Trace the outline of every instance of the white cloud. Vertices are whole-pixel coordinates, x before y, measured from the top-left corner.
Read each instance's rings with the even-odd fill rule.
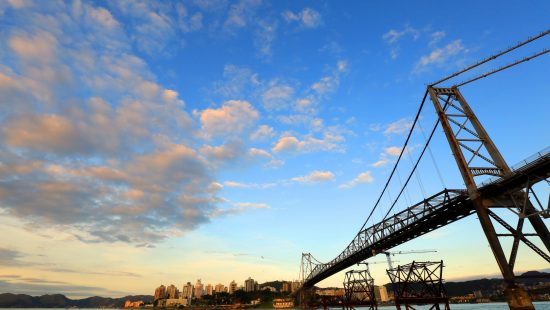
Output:
[[[321,182],[330,181],[334,179],[335,177],[333,173],[329,171],[314,171],[309,174],[304,176],[295,177],[290,180],[294,182],[305,183],[317,183]]]
[[[382,167],[386,165],[390,162],[388,158],[387,157],[383,157],[379,159],[379,160],[372,164],[373,167]]]
[[[301,12],[297,13],[292,13],[294,12],[286,10],[283,14],[283,18],[288,22],[297,22],[300,28],[316,28],[322,24],[322,18],[320,13],[310,8],[304,8]]]
[[[304,112],[310,110],[314,102],[312,98],[301,98],[296,101],[296,110]]]
[[[177,22],[180,29],[184,32],[191,32],[200,30],[203,26],[203,16],[201,12],[197,12],[191,15],[188,12],[185,6],[181,3],[176,3]]]
[[[401,147],[397,147],[393,146],[392,147],[388,147],[384,149],[384,152],[389,155],[394,156],[399,156],[399,155],[401,152],[402,148]]]
[[[217,208],[212,211],[209,215],[210,218],[222,217],[224,216],[240,214],[248,210],[253,209],[267,209],[271,207],[264,203],[239,202],[233,203],[233,207],[227,208]]]
[[[247,188],[254,187],[249,184],[239,183],[241,182],[229,181],[225,181],[224,184],[226,187],[235,188]]]
[[[246,68],[239,67],[231,64],[224,65],[223,80],[215,82],[214,88],[214,92],[228,98],[243,97],[249,95],[252,89],[259,87],[261,83],[258,79],[257,74]]]
[[[380,157],[378,161],[372,164],[371,165],[371,166],[376,167],[382,167],[393,161],[392,160],[391,157],[396,157],[400,155],[402,149],[403,148],[394,146],[389,146],[391,147],[386,147],[380,155]],[[412,149],[409,147],[407,147],[405,153],[403,154],[407,154]]]
[[[253,132],[250,136],[250,139],[256,141],[261,140],[265,140],[271,138],[275,136],[275,132],[273,128],[267,125],[260,125],[257,130]]]
[[[397,135],[403,134],[409,131],[412,127],[413,121],[407,118],[403,118],[389,124],[384,131],[384,135],[399,134]]]
[[[340,144],[344,141],[344,137],[338,134],[329,132],[325,132],[322,139],[311,136],[307,136],[301,140],[294,136],[290,135],[282,136],[271,150],[275,153],[286,152],[300,152],[329,151],[342,151],[342,147]]]
[[[5,64],[0,75],[0,92],[12,100],[12,106],[0,105],[3,118],[0,127],[0,179],[9,181],[0,183],[0,204],[5,215],[29,223],[36,232],[49,227],[69,232],[83,242],[123,242],[129,244],[151,243],[192,230],[209,220],[208,214],[224,199],[217,196],[222,187],[211,177],[217,173],[217,163],[248,158],[248,148],[237,141],[198,149],[197,133],[178,93],[159,84],[146,62],[133,54],[134,44],[142,39],[142,34],[152,34],[150,45],[162,49],[165,42],[159,45],[154,35],[161,32],[163,40],[173,35],[174,20],[164,13],[172,5],[114,1],[116,16],[141,16],[127,24],[134,36],[128,37],[116,29],[119,24],[106,9],[86,3],[49,2],[50,9],[44,14],[42,6],[33,6],[18,12],[21,27],[6,29],[4,37],[8,47],[1,56],[13,59]],[[204,125],[215,135],[225,126],[231,126],[230,130],[248,128],[259,115],[248,103],[237,102],[204,112]],[[97,27],[113,28],[113,31],[99,31]]]
[[[41,31],[32,36],[16,35],[11,37],[8,44],[15,53],[24,60],[30,62],[52,62],[57,55],[58,43],[57,39],[50,33]]]
[[[275,154],[276,153],[284,151],[295,151],[299,149],[300,142],[296,137],[292,136],[284,136],[286,137],[281,137],[272,150]]]
[[[334,91],[339,85],[339,79],[338,79],[333,76],[323,76],[318,82],[314,83],[311,87],[313,90],[320,94],[325,94],[325,93]]]
[[[362,173],[361,173],[354,179],[346,183],[340,185],[339,188],[347,189],[350,188],[354,187],[361,184],[369,184],[371,183],[375,180],[372,176],[370,171],[366,171]]]
[[[270,23],[266,21],[259,21],[257,27],[255,34],[254,43],[257,48],[258,48],[258,52],[259,56],[267,60],[270,60],[272,56],[272,44],[276,37],[277,23]]]
[[[348,69],[348,62],[345,60],[341,60],[337,62],[337,68],[339,72],[346,72]]]
[[[207,109],[200,112],[200,118],[205,137],[210,138],[218,136],[231,136],[238,135],[251,126],[259,117],[259,113],[254,109],[250,103],[246,101],[231,100],[225,102],[219,109]]]
[[[429,55],[422,56],[419,61],[415,64],[414,72],[418,73],[425,69],[429,66],[434,64],[437,65],[441,65],[448,62],[452,57],[464,52],[467,52],[467,50],[462,43],[460,39],[457,39],[443,47],[434,49]]]
[[[31,1],[29,0],[8,0],[7,3],[14,8],[19,9],[30,6],[31,5]]]
[[[246,26],[248,22],[252,20],[255,15],[256,10],[261,4],[262,0],[240,0],[239,2],[232,4],[229,10],[227,18],[224,24],[225,29],[240,28]]]
[[[419,38],[420,36],[420,31],[412,27],[407,25],[403,30],[399,30],[391,29],[382,36],[383,39],[389,44],[394,44],[398,42],[401,38],[407,35],[409,35],[415,40]]]
[[[252,189],[264,189],[273,187],[277,185],[279,183],[244,183],[233,181],[225,181],[224,184],[227,187],[231,188]]]
[[[101,7],[96,8],[92,7],[90,7],[89,12],[90,16],[97,22],[107,28],[112,29],[116,27],[118,27],[119,23],[115,20],[111,13],[106,9]]]
[[[430,40],[429,45],[432,46],[436,44],[447,35],[446,34],[444,31],[437,31],[430,34]]]
[[[242,141],[234,140],[222,145],[214,146],[209,145],[205,145],[200,148],[200,153],[210,159],[212,163],[219,164],[224,164],[232,162],[244,157],[246,155],[246,151]]]
[[[294,93],[294,89],[288,85],[284,84],[280,84],[275,81],[273,81],[266,91],[262,95],[262,101],[266,109],[271,110],[278,110],[286,108],[291,100]]]
[[[249,151],[249,155],[253,157],[259,157],[272,158],[272,155],[268,152],[266,150],[255,148],[250,148]]]

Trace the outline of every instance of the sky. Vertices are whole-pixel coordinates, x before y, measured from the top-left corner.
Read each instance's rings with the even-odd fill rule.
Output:
[[[2,0],[0,8],[0,292],[36,294],[61,293],[74,297],[151,294],[159,284],[182,286],[187,281],[228,285],[233,279],[242,284],[249,276],[260,282],[298,279],[301,255],[308,252],[323,263],[339,255],[366,220],[397,158],[428,84],[549,28],[550,3],[546,1],[383,1],[266,1],[262,0],[118,1],[54,1]],[[461,88],[462,92],[510,166],[549,147],[548,117],[550,113],[549,85],[550,57],[543,56]],[[438,250],[414,255],[395,255],[396,264],[419,260],[445,260],[444,278],[451,280],[498,275],[498,269],[474,215],[400,246],[394,250]],[[446,188],[465,188],[444,136],[439,128],[425,157],[394,212]],[[382,219],[425,141],[426,132],[436,123],[433,105],[427,101],[397,174],[368,225]],[[549,47],[548,36],[442,85],[449,86]],[[516,271],[548,269],[548,264],[521,246]],[[389,283],[383,263],[370,265],[376,284]],[[322,281],[319,286],[342,286],[343,272]],[[543,202],[548,201],[548,187],[537,188]],[[379,255],[370,261],[385,261]]]

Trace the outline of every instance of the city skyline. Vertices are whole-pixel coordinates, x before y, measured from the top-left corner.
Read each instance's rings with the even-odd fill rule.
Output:
[[[10,0],[0,2],[0,168],[0,292],[37,294],[60,293],[73,297],[151,294],[151,283],[180,283],[177,279],[200,279],[214,291],[216,285],[252,276],[257,283],[283,279],[298,280],[301,254],[308,252],[323,262],[333,259],[348,245],[368,216],[398,156],[428,84],[548,28],[550,3],[501,1],[417,4],[397,1],[383,3],[243,0],[139,1],[54,1]],[[548,147],[550,133],[547,129],[550,101],[546,95],[550,58],[543,56],[460,89],[510,166]],[[432,252],[392,256],[396,264],[419,260],[444,260],[446,281],[501,276],[475,215],[457,222],[399,246],[395,250],[438,250]],[[439,129],[423,166],[396,212],[444,188],[465,188],[444,136]],[[549,35],[475,72],[479,74],[549,46]],[[521,245],[516,272],[548,269],[548,264]],[[377,285],[388,283],[384,255],[373,258],[372,273]],[[405,152],[405,163],[417,155],[426,137],[415,135]],[[429,101],[418,119],[426,131],[437,118]],[[319,283],[321,287],[342,287],[343,271]],[[378,209],[369,225],[383,217],[385,210]],[[539,188],[544,205],[548,200],[547,189]],[[398,184],[391,184],[389,194],[396,195]],[[442,18],[442,11],[455,12]]]

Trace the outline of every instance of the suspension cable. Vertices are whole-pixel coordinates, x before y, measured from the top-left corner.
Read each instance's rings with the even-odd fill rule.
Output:
[[[501,67],[497,69],[493,70],[481,75],[466,81],[460,83],[460,84],[456,85],[456,87],[460,87],[467,84],[478,80],[486,77],[495,73],[502,71],[511,67],[522,63],[528,61],[532,59],[550,52],[550,49],[543,50],[543,51],[517,61]]]
[[[430,155],[432,161],[435,167],[436,171],[441,183],[445,189],[446,188],[447,188],[441,173],[434,156],[433,154],[430,146],[428,146],[428,151]],[[427,141],[424,131],[420,125],[420,122],[419,124],[419,128],[425,141]]]
[[[412,135],[414,129],[421,113],[423,107],[428,94],[428,89],[426,91],[420,105],[410,130],[404,144],[404,147],[402,148],[397,160],[387,181],[373,208],[369,214],[366,220],[362,226],[359,231],[362,231],[365,227],[373,214],[375,210],[378,206],[395,172],[405,150]]]
[[[438,119],[431,132],[429,136],[428,140],[424,146],[422,151],[420,154],[418,159],[411,172],[407,178],[404,185],[393,203],[382,220],[383,221],[385,220],[394,207],[397,201],[407,186],[419,163],[423,156],[439,124],[439,119]],[[447,108],[446,107],[446,103],[444,107],[443,109]]]
[[[452,74],[433,83],[429,86],[434,86],[455,77],[463,73],[481,65],[497,58],[503,55],[520,47],[540,38],[550,33],[550,29],[545,31],[544,31],[534,37],[530,37],[526,40],[515,45],[503,51],[493,55],[487,58],[464,69]]]
[[[415,170],[414,173],[416,179],[422,194],[422,197],[425,199],[427,196],[425,189],[421,180],[420,174],[419,172]],[[408,155],[409,161],[410,161],[412,166],[414,166],[414,163],[411,157],[409,156]]]

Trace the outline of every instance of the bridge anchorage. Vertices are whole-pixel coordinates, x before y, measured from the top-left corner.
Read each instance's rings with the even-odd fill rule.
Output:
[[[428,86],[420,107],[401,153],[382,192],[365,223],[350,243],[338,256],[326,263],[321,263],[309,253],[303,255],[300,275],[302,283],[301,291],[311,289],[315,284],[344,269],[420,236],[473,214],[477,217],[505,282],[505,297],[511,310],[534,309],[531,298],[523,288],[517,285],[514,271],[519,245],[523,244],[541,258],[550,264],[550,233],[543,219],[550,217],[550,206],[543,206],[532,187],[537,184],[550,184],[550,148],[525,162],[522,166],[511,169],[474,113],[457,86],[446,88],[437,85],[550,33],[549,30]],[[405,188],[440,123],[467,189],[445,189],[391,216],[389,214]],[[412,171],[395,200],[381,221],[366,227],[398,165],[427,97],[433,103],[438,119]],[[461,86],[544,54],[550,51],[546,48],[543,52],[459,84]],[[505,254],[503,247],[504,238],[512,239],[509,254]],[[535,233],[523,232],[526,220]],[[492,177],[484,182],[475,182],[480,176]],[[501,216],[506,210],[511,211],[505,216]],[[537,243],[530,239],[538,239]]]

